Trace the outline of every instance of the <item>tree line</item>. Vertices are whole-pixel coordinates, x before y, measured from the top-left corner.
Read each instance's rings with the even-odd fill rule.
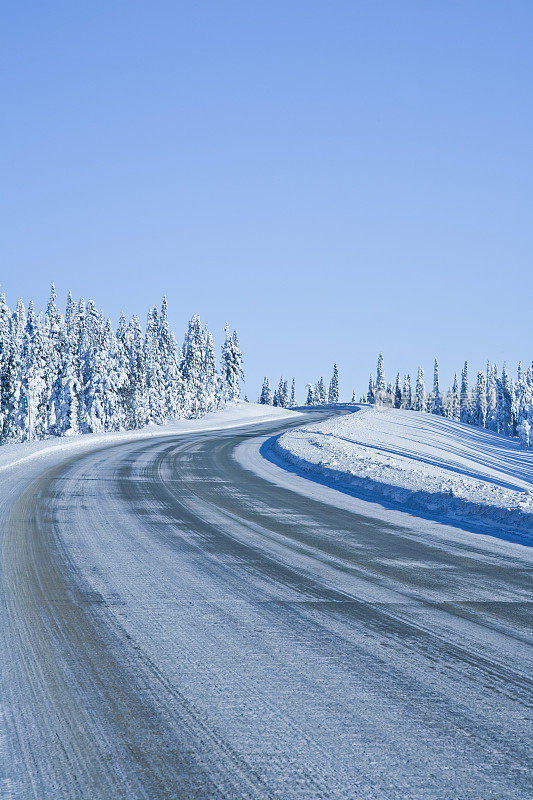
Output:
[[[21,299],[12,313],[7,305],[5,295],[0,294],[0,442],[108,431],[137,429],[149,424],[159,424],[182,417],[198,417],[239,398],[243,364],[237,333],[226,328],[220,363],[217,367],[212,335],[196,315],[189,321],[183,344],[179,346],[169,327],[167,301],[164,296],[160,309],[154,307],[149,310],[144,331],[136,314],[128,322],[122,313],[117,330],[91,300],[75,302],[69,292],[64,316],[57,307],[55,288],[53,284],[45,313],[36,313],[33,302],[26,309]]]
[[[268,377],[265,376],[262,387],[261,393],[258,399],[258,403],[262,404],[278,406],[288,408],[294,408],[297,404],[296,398],[295,381],[293,377],[289,395],[289,381],[281,377],[277,390],[272,393]],[[330,404],[339,402],[339,378],[338,367],[334,363],[333,370],[333,374],[327,391],[323,376],[314,384],[307,384],[306,388],[307,392],[306,405],[319,405]]]
[[[376,375],[370,375],[367,395],[360,398],[360,402],[431,413],[460,422],[479,426],[506,436],[517,437],[524,448],[533,447],[533,363],[526,369],[519,363],[515,379],[511,378],[505,362],[500,372],[496,364],[488,362],[485,371],[478,371],[474,386],[469,386],[469,364],[465,361],[459,377],[456,373],[452,386],[444,391],[440,387],[438,362],[435,358],[432,390],[428,392],[425,385],[424,370],[419,366],[413,386],[409,373],[401,379],[398,372],[394,384],[386,381],[382,353],[378,357]],[[339,371],[335,363],[328,389],[322,376],[317,382],[307,384],[307,394],[305,405],[312,406],[339,403]],[[273,394],[266,376],[258,403],[277,405],[290,408],[296,406],[294,378],[289,396],[287,380],[281,378],[278,388]],[[356,403],[355,390],[351,402]]]
[[[440,390],[438,362],[435,358],[432,391],[426,392],[423,368],[419,367],[413,388],[409,373],[401,380],[398,372],[394,385],[386,382],[382,356],[380,352],[377,363],[376,377],[370,376],[367,395],[362,401],[398,408],[432,413],[452,420],[485,428],[506,436],[517,437],[524,448],[533,447],[533,363],[526,369],[519,363],[515,379],[510,375],[505,362],[500,372],[496,364],[488,362],[486,370],[477,372],[474,386],[469,386],[469,364],[465,361],[459,378],[456,372],[451,388]]]

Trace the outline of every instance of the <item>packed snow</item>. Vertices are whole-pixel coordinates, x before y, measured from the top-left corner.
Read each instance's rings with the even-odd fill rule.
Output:
[[[308,475],[363,497],[379,498],[408,510],[449,521],[457,521],[484,532],[524,544],[533,544],[533,452],[521,450],[516,442],[488,431],[436,416],[410,411],[374,407],[361,409],[356,413],[293,429],[274,440],[271,447],[277,458]]]

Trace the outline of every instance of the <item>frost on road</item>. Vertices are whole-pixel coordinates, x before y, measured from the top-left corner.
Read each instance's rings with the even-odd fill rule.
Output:
[[[283,430],[281,421],[267,426],[154,438],[90,450],[27,470],[23,464],[2,477],[1,676],[0,754],[3,767],[2,800],[58,800],[272,798],[291,800],[375,798],[522,800],[529,796],[527,707],[531,700],[528,548],[455,530],[453,537],[428,535],[421,521],[400,513],[385,520],[356,508],[342,508],[275,483],[235,460],[235,448],[262,433]]]

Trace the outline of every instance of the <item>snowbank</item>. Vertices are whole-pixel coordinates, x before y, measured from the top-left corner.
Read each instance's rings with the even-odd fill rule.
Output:
[[[65,438],[59,437],[36,441],[10,444],[0,446],[0,473],[39,457],[62,453],[66,455],[99,446],[133,440],[172,435],[181,435],[195,432],[215,430],[272,421],[278,419],[283,420],[289,417],[297,418],[300,413],[279,408],[240,401],[229,405],[222,410],[210,413],[198,419],[181,420],[160,426],[152,425],[139,430],[116,433],[90,434]]]
[[[487,431],[427,414],[389,409],[364,408],[356,413],[293,429],[272,441],[269,448],[275,457],[307,474],[360,496],[380,497],[405,509],[450,521],[456,520],[487,533],[529,545],[533,544],[533,452],[520,450],[515,442]]]

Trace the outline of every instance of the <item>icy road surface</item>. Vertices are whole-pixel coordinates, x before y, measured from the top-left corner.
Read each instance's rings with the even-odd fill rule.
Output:
[[[276,798],[280,800],[423,800],[524,800],[530,796],[528,705],[532,704],[528,548],[456,531],[454,537],[424,535],[424,521],[390,511],[388,520],[366,513],[369,504],[344,508],[327,502],[327,490],[305,480],[307,495],[236,461],[235,449],[254,445],[251,438],[289,426],[279,421],[262,426],[122,443],[71,456],[54,466],[14,470],[3,479],[0,512],[2,528],[0,673],[0,795],[3,800],[137,800]]]

